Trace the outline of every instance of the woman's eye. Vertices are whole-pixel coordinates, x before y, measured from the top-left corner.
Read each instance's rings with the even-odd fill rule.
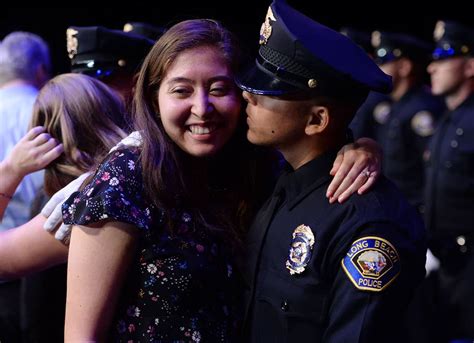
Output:
[[[219,96],[220,95],[224,95],[228,94],[229,90],[229,88],[225,86],[213,86],[212,88],[211,86],[210,92],[211,94]]]
[[[172,95],[173,94],[182,95],[187,95],[191,93],[191,90],[190,90],[186,88],[175,88],[171,90]]]

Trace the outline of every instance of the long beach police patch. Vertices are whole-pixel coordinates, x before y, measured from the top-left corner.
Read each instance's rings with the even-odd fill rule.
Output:
[[[294,231],[292,235],[293,238],[290,247],[288,260],[286,262],[286,268],[290,271],[290,275],[302,273],[305,269],[311,258],[313,245],[314,245],[315,239],[314,235],[310,227],[305,225],[299,225]]]
[[[377,292],[382,290],[390,284],[399,274],[401,265],[398,253],[391,243],[384,239],[378,237],[371,236],[361,238],[353,242],[345,257],[341,261],[342,267],[353,284],[359,289]]]

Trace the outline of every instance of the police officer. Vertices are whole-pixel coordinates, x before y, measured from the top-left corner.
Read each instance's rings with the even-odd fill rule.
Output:
[[[436,123],[444,109],[444,105],[441,98],[433,96],[428,88],[423,84],[426,67],[432,48],[430,44],[410,35],[404,34],[374,31],[372,35],[372,43],[375,49],[375,60],[384,72],[392,76],[393,89],[390,95],[392,99],[391,109],[383,120],[383,125],[379,127],[376,140],[380,143],[384,151],[383,170],[386,176],[394,182],[403,192],[411,204],[415,206],[422,212],[423,208],[422,202],[424,185],[424,169],[423,154],[434,131]]]
[[[430,306],[434,306],[435,317],[429,324],[433,329],[434,337],[441,337],[446,340],[461,339],[474,340],[474,176],[474,30],[458,23],[447,21],[439,21],[436,25],[434,32],[436,47],[433,53],[433,60],[427,69],[431,77],[433,94],[443,96],[448,109],[431,141],[427,163],[427,185],[425,194],[426,208],[425,218],[430,237],[430,249],[440,261],[440,269],[429,278],[436,292],[436,298],[432,299]]]
[[[375,139],[376,137],[376,133],[380,130],[380,126],[384,124],[390,110],[391,100],[388,95],[379,92],[371,91],[366,100],[359,108],[349,126],[352,131],[354,138],[369,137]],[[367,54],[373,58],[374,50],[371,43],[371,35],[367,32],[362,31],[349,27],[343,27],[339,31],[348,37],[365,50]]]
[[[424,277],[425,240],[421,219],[391,182],[382,178],[370,193],[362,196],[353,196],[343,204],[328,204],[324,192],[331,179],[329,174],[334,156],[345,141],[345,133],[352,116],[371,90],[386,92],[391,88],[390,77],[384,74],[368,56],[348,38],[310,19],[281,1],[274,1],[269,8],[260,32],[260,46],[255,65],[238,76],[237,82],[247,103],[248,139],[255,144],[277,148],[288,162],[287,171],[281,176],[272,195],[259,212],[248,234],[248,258],[245,276],[248,287],[244,324],[247,337],[252,342],[377,342],[401,341],[403,332],[397,329],[414,288]]]
[[[112,30],[101,26],[81,27],[72,26],[68,28],[66,32],[67,38],[67,47],[68,55],[71,60],[71,72],[78,73],[83,73],[99,79],[111,87],[115,89],[129,102],[134,82],[134,76],[144,58],[154,43],[154,41],[144,36],[129,32],[125,32],[118,30]]]

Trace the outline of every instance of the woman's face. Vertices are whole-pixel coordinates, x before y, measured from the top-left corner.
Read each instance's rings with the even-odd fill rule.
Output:
[[[184,151],[193,156],[200,157],[213,155],[221,149],[231,138],[236,128],[241,108],[241,102],[240,93],[235,86],[231,69],[227,62],[218,49],[211,47],[198,47],[181,52],[167,70],[158,92],[158,102],[162,124],[169,137]]]

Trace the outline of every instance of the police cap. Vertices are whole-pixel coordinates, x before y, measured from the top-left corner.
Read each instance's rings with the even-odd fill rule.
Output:
[[[71,71],[77,73],[85,73],[95,77],[107,76],[117,71],[122,70],[132,72],[136,70],[154,43],[154,41],[142,36],[117,30],[113,30],[98,26],[91,27],[69,27],[67,30],[67,48],[68,54],[71,60]]]
[[[156,41],[162,36],[165,31],[165,28],[141,22],[129,22],[124,25],[123,30],[125,32],[129,32],[143,36]]]
[[[374,48],[374,57],[377,64],[382,64],[404,57],[416,62],[423,63],[428,62],[430,54],[432,50],[432,44],[411,35],[398,33],[375,31],[372,34],[372,44]]]
[[[436,45],[431,57],[435,60],[439,60],[457,56],[474,56],[474,30],[456,22],[450,21],[438,21],[435,27],[433,35]]]
[[[349,95],[356,90],[375,90],[381,92],[389,92],[391,88],[391,78],[382,72],[379,68],[364,51],[347,37],[342,34],[316,22],[287,5],[284,1],[275,0],[270,6],[260,31],[260,46],[257,57],[252,66],[236,77],[236,82],[240,88],[251,93],[266,95],[281,95],[292,92],[313,91],[326,95]]]

